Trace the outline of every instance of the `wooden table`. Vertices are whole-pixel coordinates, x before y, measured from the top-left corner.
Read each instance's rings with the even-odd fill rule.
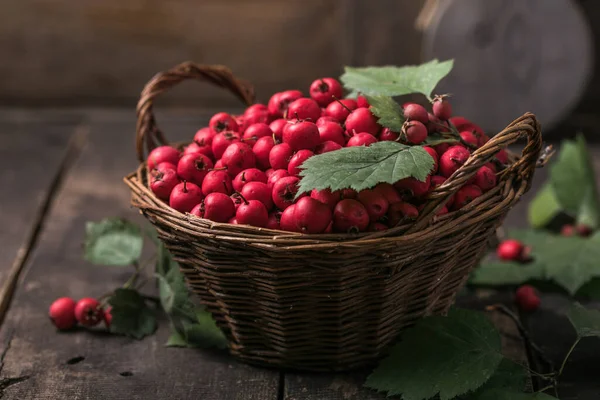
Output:
[[[0,305],[10,305],[6,313],[0,308],[0,398],[11,400],[54,399],[192,399],[214,400],[241,399],[274,400],[381,399],[385,398],[361,387],[365,372],[332,375],[283,372],[244,365],[226,354],[215,351],[168,348],[163,345],[168,337],[168,325],[163,320],[157,334],[139,341],[101,332],[78,331],[58,334],[48,320],[47,309],[53,299],[66,295],[74,297],[99,296],[123,283],[128,274],[121,269],[88,265],[81,256],[85,221],[111,216],[140,217],[129,204],[129,192],[120,179],[136,167],[133,145],[135,118],[133,110],[0,110],[0,242]],[[532,335],[554,360],[561,360],[575,335],[559,314],[565,299],[549,297],[544,299],[543,309],[525,323],[532,329]],[[600,360],[600,344],[590,338],[578,348],[568,369],[561,399],[599,399],[600,383],[593,371]],[[170,112],[158,115],[159,123],[173,140],[188,140],[197,129],[205,124],[210,113]],[[493,312],[490,316],[503,333],[504,351],[508,356],[527,361],[527,351],[512,319]],[[510,304],[509,294],[498,293],[490,297],[469,295],[458,300],[462,305],[478,308],[500,301]],[[525,204],[521,202],[508,218],[507,225],[524,226]],[[538,188],[545,174],[542,170],[535,181]]]

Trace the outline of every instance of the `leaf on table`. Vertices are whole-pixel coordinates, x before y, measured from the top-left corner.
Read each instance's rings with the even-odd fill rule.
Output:
[[[165,346],[170,347],[189,347],[189,346],[185,338],[185,337],[172,327],[171,332],[171,334],[167,340]]]
[[[558,159],[552,166],[550,170],[550,179],[558,202],[566,212],[575,217],[583,218],[592,228],[598,227],[600,212],[600,201],[593,167],[585,140],[582,135],[578,135],[575,141],[567,140],[562,144]]]
[[[458,309],[449,311],[448,316],[433,316],[422,319],[416,325],[405,332],[401,340],[368,378],[365,385],[370,388],[383,392],[387,392],[388,396],[402,394],[403,400],[420,400],[429,399],[439,394],[442,400],[451,399],[479,388],[493,376],[502,360],[500,337],[499,333],[483,313]]]
[[[85,250],[84,256],[86,260],[96,264],[115,266],[124,266],[129,265],[138,260],[141,254],[143,245],[143,238],[140,228],[136,225],[124,219],[118,218],[107,218],[97,222],[87,222],[86,227]]]
[[[302,164],[301,178],[298,195],[315,189],[320,190],[328,188],[335,190],[350,188],[358,191],[373,187],[379,183],[386,182],[391,184],[408,177],[414,177],[420,181],[424,181],[433,168],[434,161],[430,154],[420,146],[408,146],[400,143],[389,141],[375,143],[367,147],[360,146],[344,148],[336,151],[313,156],[308,159]]]
[[[395,132],[400,132],[405,119],[400,106],[394,99],[388,96],[366,96],[369,103],[371,112],[378,118],[378,122],[381,126],[386,127]]]
[[[536,196],[529,205],[528,210],[528,220],[530,225],[534,228],[540,229],[548,225],[553,218],[561,212],[562,208],[558,201],[554,192],[554,187],[548,182],[537,192]]]
[[[577,333],[578,337],[582,338],[585,337],[594,337],[592,336],[600,337],[600,311],[583,307],[580,303],[573,303],[567,313],[567,316]]]
[[[166,345],[170,347],[212,348],[224,349],[229,345],[226,337],[216,324],[210,313],[202,309],[195,310],[196,318],[194,321],[186,320],[180,320],[172,325],[172,333]]]
[[[392,66],[370,67],[362,67],[358,68],[350,67],[345,67],[345,72],[340,78],[346,88],[352,91],[349,97],[354,97],[359,93],[366,95],[398,96],[415,93],[421,93],[429,97],[441,79],[443,79],[451,70],[453,66],[453,60],[440,62],[435,59],[421,65],[398,67]]]
[[[128,336],[139,339],[151,334],[156,330],[157,324],[154,311],[148,307],[144,299],[136,290],[119,288],[115,291],[108,301],[112,308],[111,310],[112,318],[110,330],[114,333]]]
[[[530,280],[551,280],[572,295],[595,277],[600,277],[600,232],[588,238],[576,237],[565,237],[535,230],[516,230],[509,232],[508,236],[520,240],[531,247],[531,255],[533,259],[532,263],[520,264],[509,262],[483,262],[474,272],[471,280],[471,284],[492,285],[520,284]],[[507,265],[504,272],[502,268],[503,264]]]

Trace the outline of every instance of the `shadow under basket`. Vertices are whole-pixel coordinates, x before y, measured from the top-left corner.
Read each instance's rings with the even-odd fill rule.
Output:
[[[149,190],[144,158],[144,143],[147,151],[168,142],[156,125],[152,110],[153,98],[186,78],[206,81],[230,90],[248,105],[254,102],[254,92],[249,84],[234,77],[226,67],[194,64],[188,62],[156,75],[145,87],[138,104],[137,151],[140,164],[138,170],[124,178],[132,193],[132,203],[157,229],[160,238],[179,263],[189,285],[213,316],[229,340],[230,353],[246,362],[274,367],[316,371],[342,371],[370,365],[383,356],[402,330],[426,315],[445,313],[486,251],[487,243],[509,210],[529,188],[542,145],[540,125],[533,114],[526,113],[472,154],[468,161],[445,182],[429,195],[429,200],[416,221],[381,232],[352,235],[348,234],[307,235],[238,225],[217,223],[173,210]],[[528,140],[521,156],[510,155],[510,162],[500,174],[497,186],[458,211],[436,217],[438,209],[485,164],[492,161],[496,152],[521,139]]]

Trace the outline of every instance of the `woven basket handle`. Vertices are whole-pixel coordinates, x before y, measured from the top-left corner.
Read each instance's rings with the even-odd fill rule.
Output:
[[[144,162],[144,141],[148,152],[157,146],[157,142],[162,145],[169,144],[157,125],[153,112],[153,101],[157,96],[183,81],[190,79],[209,82],[216,86],[229,90],[247,105],[253,104],[255,100],[254,87],[249,83],[243,80],[235,78],[230,69],[221,65],[201,65],[190,62],[184,62],[166,71],[156,74],[144,87],[137,105],[136,147],[137,157],[140,162]]]
[[[441,185],[431,192],[428,198],[430,199],[416,222],[407,233],[415,232],[425,227],[436,214],[443,204],[474,176],[479,168],[492,160],[497,152],[511,144],[526,137],[528,141],[520,157],[503,172],[503,176],[515,174],[520,177],[520,181],[526,181],[525,191],[530,188],[532,178],[542,147],[541,126],[533,113],[527,113],[514,121],[502,131],[490,139],[485,145],[473,152],[469,159]]]

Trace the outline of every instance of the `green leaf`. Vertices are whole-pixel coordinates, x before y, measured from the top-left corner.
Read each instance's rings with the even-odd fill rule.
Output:
[[[110,330],[114,333],[128,336],[139,339],[151,334],[156,330],[157,326],[154,311],[149,308],[141,295],[136,290],[130,289],[120,289],[115,290],[114,295],[109,298],[109,303],[112,307],[111,313],[112,317]]]
[[[181,320],[172,325],[172,333],[166,345],[170,347],[210,348],[224,349],[228,346],[228,342],[224,334],[218,327],[210,314],[206,311],[202,309],[195,310],[196,317],[195,321]]]
[[[393,183],[411,176],[423,182],[434,166],[434,159],[420,146],[409,146],[396,142],[386,141],[375,143],[367,147],[350,147],[314,156],[308,159],[302,164],[301,179],[298,195],[314,189],[320,190],[328,188],[335,190],[350,188],[358,191],[372,187],[382,182]]]
[[[384,127],[388,128],[395,132],[400,132],[405,121],[400,105],[389,96],[366,96],[369,102],[371,112],[378,117],[378,123]]]
[[[165,345],[165,346],[170,347],[189,347],[185,337],[172,327],[171,333]]]
[[[549,183],[546,183],[537,193],[535,197],[528,206],[528,220],[530,225],[534,228],[544,228],[555,216],[559,214],[562,208],[557,199],[554,191],[554,187]]]
[[[551,280],[572,295],[595,277],[600,277],[600,232],[588,238],[574,237],[565,237],[544,232],[523,230],[525,231],[511,231],[508,236],[522,241],[531,248],[532,263],[525,264],[494,262],[483,263],[475,270],[471,279],[471,284],[490,285],[501,285],[518,284],[533,280]]]
[[[142,252],[143,240],[142,234],[139,227],[123,219],[117,218],[108,218],[98,222],[87,222],[86,227],[85,252],[85,259],[96,264],[116,266],[124,266],[129,265],[138,260]]]
[[[427,138],[423,144],[429,146],[434,146],[443,143],[456,143],[460,141],[456,138],[452,137],[445,137],[436,132],[437,133],[429,134]]]
[[[585,337],[594,337],[592,336],[600,337],[600,311],[586,308],[578,303],[574,303],[567,312],[567,316],[577,333],[578,337],[582,338]]]
[[[172,314],[185,308],[189,298],[189,293],[183,276],[177,268],[171,268],[164,276],[156,274],[159,281],[159,293],[162,307],[167,314]]]
[[[487,392],[498,389],[503,389],[508,391],[521,392],[525,389],[527,375],[523,367],[508,359],[504,358],[500,363],[493,376],[481,387],[475,391],[460,397],[464,400],[475,400],[480,399],[482,395]]]
[[[495,372],[503,358],[501,352],[500,335],[483,313],[457,309],[450,311],[447,317],[434,316],[421,319],[416,325],[405,332],[400,343],[394,346],[388,358],[384,359],[371,375],[367,379],[365,386],[384,392],[389,396],[402,394],[403,400],[420,400],[429,399],[439,394],[441,400],[451,399],[477,389],[490,379]]]
[[[469,398],[469,400],[549,400],[556,399],[555,397],[542,393],[527,393],[519,392],[514,390],[501,388],[495,388],[480,393],[475,397]]]
[[[578,135],[575,141],[563,141],[557,162],[552,165],[550,172],[550,180],[553,186],[558,202],[568,214],[584,219],[592,228],[598,227],[600,212],[600,204],[594,171],[583,135]]]
[[[365,95],[398,96],[415,93],[421,93],[429,97],[441,79],[443,79],[451,70],[453,66],[453,60],[441,62],[435,59],[426,63],[420,65],[399,67],[392,66],[370,67],[355,68],[351,67],[345,67],[345,72],[340,78],[346,88],[352,91],[351,96],[355,96],[359,92]]]

